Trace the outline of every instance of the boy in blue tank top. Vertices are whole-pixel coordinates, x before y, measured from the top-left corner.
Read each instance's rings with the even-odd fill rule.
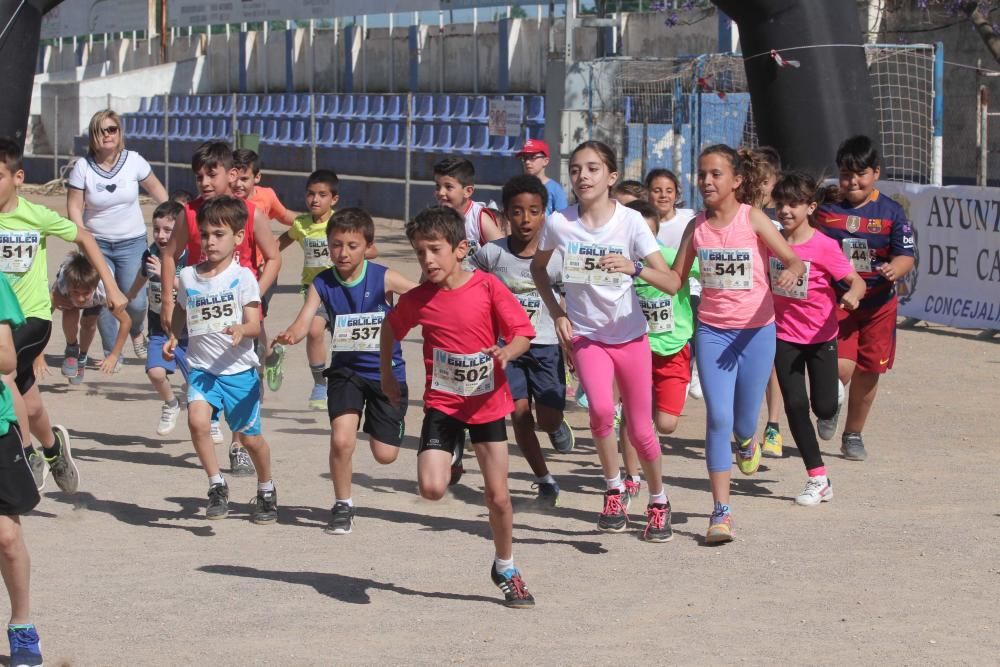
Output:
[[[398,407],[393,405],[381,390],[379,343],[382,320],[392,308],[391,295],[404,293],[417,285],[396,272],[366,260],[366,253],[374,244],[374,223],[369,214],[357,207],[336,212],[325,225],[331,267],[319,273],[308,287],[305,303],[293,324],[275,337],[273,344],[295,345],[307,336],[314,317],[323,309],[333,325],[332,362],[324,374],[327,378],[327,407],[331,425],[330,450],[330,471],[335,493],[335,502],[326,532],[337,535],[351,533],[355,510],[351,496],[352,464],[362,412],[365,418],[363,430],[369,434],[371,451],[377,463],[386,464],[396,461],[402,441],[406,406],[406,373],[399,342],[393,348],[392,372],[401,385],[402,397]]]

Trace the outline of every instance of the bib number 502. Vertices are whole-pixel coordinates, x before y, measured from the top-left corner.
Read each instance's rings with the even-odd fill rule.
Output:
[[[461,382],[468,382],[473,383],[484,379],[489,376],[490,369],[486,365],[478,368],[460,369],[455,369],[454,374],[455,380]]]

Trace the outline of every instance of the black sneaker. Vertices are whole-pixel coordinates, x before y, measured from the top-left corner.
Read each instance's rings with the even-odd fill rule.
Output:
[[[846,460],[854,461],[863,461],[867,459],[867,455],[861,433],[842,433],[842,443],[841,450]]]
[[[534,598],[528,591],[519,571],[513,567],[503,573],[497,573],[495,563],[490,566],[491,581],[505,594],[505,606],[512,608],[532,608],[535,604]]]
[[[549,434],[550,441],[554,449],[560,453],[567,453],[573,450],[575,443],[575,436],[571,428],[565,420],[563,421],[555,432]]]
[[[206,519],[212,520],[225,518],[228,514],[229,489],[225,483],[211,485],[208,492],[208,504],[206,510]]]
[[[613,489],[607,491],[604,495],[604,507],[599,516],[598,523],[598,529],[605,532],[622,532],[626,530],[628,522],[628,518],[623,499],[622,491],[618,489]]]
[[[451,474],[449,482],[449,486],[454,486],[459,482],[464,472],[464,466],[462,460],[464,453],[464,441],[460,446],[456,447],[453,457],[451,467]]]
[[[252,502],[253,506],[250,513],[250,519],[252,523],[259,524],[268,524],[276,522],[278,513],[276,489],[270,491],[258,491]]]
[[[80,474],[76,464],[72,457],[69,433],[64,427],[57,425],[52,427],[53,433],[59,446],[59,454],[52,459],[46,458],[50,472],[62,492],[70,494],[74,493],[78,490]]]
[[[229,454],[230,462],[230,474],[234,477],[246,477],[256,475],[256,470],[251,458],[246,448],[241,446],[231,447]]]
[[[350,534],[352,530],[355,513],[355,508],[344,502],[337,501],[331,510],[331,518],[325,530],[326,533],[336,535],[343,535]]]
[[[669,500],[664,504],[656,503],[652,504],[647,507],[647,524],[643,534],[643,539],[648,542],[658,543],[670,541],[673,537],[673,532],[671,526],[671,509]]]

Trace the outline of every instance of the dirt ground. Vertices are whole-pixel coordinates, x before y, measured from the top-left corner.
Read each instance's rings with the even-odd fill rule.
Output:
[[[690,399],[675,437],[662,438],[667,487],[674,510],[675,540],[659,545],[642,543],[636,531],[611,536],[595,531],[603,483],[584,412],[574,407],[568,415],[577,437],[576,451],[560,456],[542,438],[549,464],[562,488],[562,507],[548,512],[533,506],[530,471],[512,443],[510,482],[515,504],[515,559],[538,603],[534,611],[507,610],[487,575],[492,556],[475,457],[466,457],[467,474],[449,497],[435,504],[417,497],[415,448],[422,418],[420,344],[412,334],[404,346],[412,395],[404,449],[395,465],[378,466],[362,441],[356,454],[354,500],[359,509],[353,535],[334,537],[323,532],[334,497],[328,473],[329,424],[325,413],[306,409],[310,383],[303,344],[290,351],[284,387],[265,401],[265,434],[271,445],[280,505],[279,525],[254,526],[246,518],[255,480],[230,478],[233,513],[227,521],[209,522],[202,518],[207,485],[182,421],[169,437],[155,435],[160,403],[144,377],[142,362],[129,357],[122,372],[105,380],[91,368],[83,385],[71,388],[58,373],[64,341],[58,323],[46,353],[53,373],[41,383],[50,415],[70,429],[82,479],[79,494],[66,497],[50,479],[38,509],[25,522],[33,563],[33,610],[48,665],[113,665],[546,664],[995,664],[1000,647],[1000,506],[997,502],[1000,340],[977,341],[972,333],[931,325],[900,332],[896,368],[885,379],[865,435],[870,457],[864,464],[844,461],[838,442],[822,443],[837,497],[817,508],[798,507],[791,501],[805,483],[804,467],[786,432],[786,459],[765,462],[754,477],[733,476],[735,543],[709,548],[701,541],[712,508],[703,456],[704,403]],[[302,301],[296,292],[302,253],[288,250],[267,328],[273,333],[290,324]],[[418,272],[398,221],[379,221],[381,260],[413,277]],[[50,275],[67,246],[50,244]],[[62,197],[30,197],[65,211]]]

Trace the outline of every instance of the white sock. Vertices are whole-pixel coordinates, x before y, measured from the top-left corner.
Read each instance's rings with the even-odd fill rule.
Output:
[[[259,492],[269,492],[274,491],[274,487],[273,480],[269,480],[265,482],[258,482],[257,486]]]
[[[614,490],[616,489],[620,490],[623,488],[623,484],[620,473],[613,478],[609,479],[605,479],[607,490]]]
[[[540,484],[555,484],[555,479],[550,473],[545,475],[537,478],[537,482]]]
[[[353,507],[353,502],[352,498],[342,499],[337,499],[335,500],[335,504],[337,503],[341,503],[345,504],[350,507]]]
[[[508,570],[514,568],[514,561],[512,556],[509,560],[505,560],[495,556],[495,563],[494,567],[497,572],[502,574]]]
[[[221,473],[215,475],[211,475],[209,478],[210,485],[221,484],[226,484]]]
[[[664,489],[658,494],[654,494],[650,493],[649,498],[649,505],[658,504],[667,504],[667,497]]]
[[[632,482],[636,483],[640,483],[642,478],[638,475],[631,475],[629,476],[628,476]]]

